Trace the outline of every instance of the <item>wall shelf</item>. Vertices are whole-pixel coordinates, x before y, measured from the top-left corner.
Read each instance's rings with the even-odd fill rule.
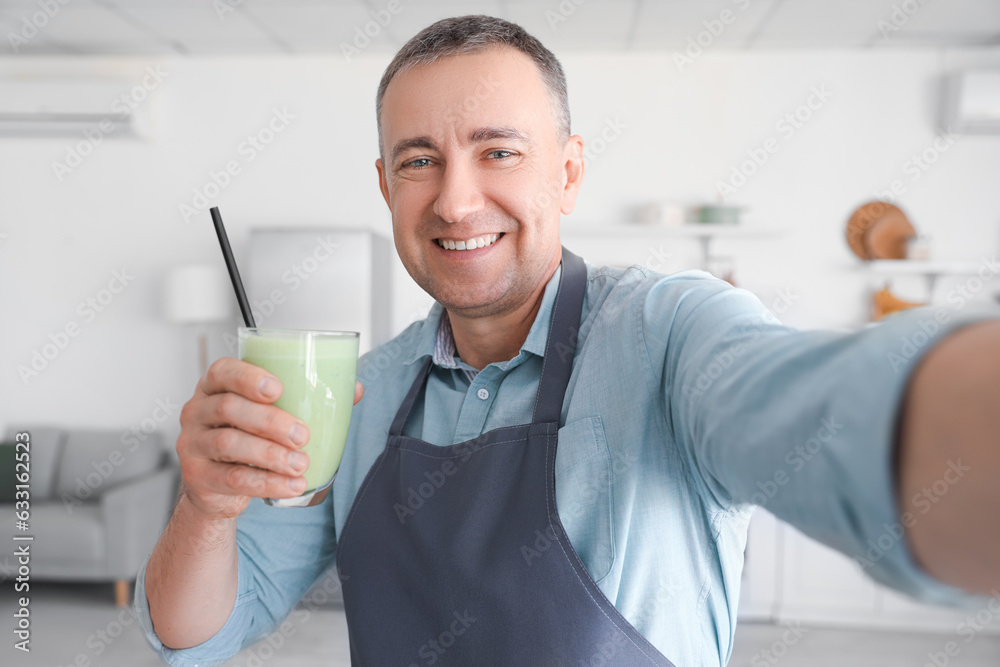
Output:
[[[917,260],[907,260],[873,260],[862,264],[871,272],[883,275],[918,275],[923,276],[926,282],[928,301],[933,295],[934,289],[938,280],[941,276],[958,276],[975,274],[982,267],[980,263],[965,261]]]
[[[691,223],[678,226],[647,224],[592,226],[581,226],[563,225],[560,230],[564,237],[585,236],[643,238],[658,237],[691,238],[699,241],[701,252],[700,263],[703,270],[708,270],[712,242],[718,238],[758,239],[782,235],[785,231],[777,229],[750,227],[744,225],[720,223]]]

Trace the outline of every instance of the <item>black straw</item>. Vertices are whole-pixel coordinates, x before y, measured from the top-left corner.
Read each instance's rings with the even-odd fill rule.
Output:
[[[218,208],[213,206],[210,211],[228,271],[232,282],[245,324],[249,328],[255,328],[256,326],[247,297],[245,293],[239,273]]]

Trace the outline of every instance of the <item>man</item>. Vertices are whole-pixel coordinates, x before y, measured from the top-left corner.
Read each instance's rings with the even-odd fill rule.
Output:
[[[291,416],[271,405],[282,390],[273,376],[232,358],[215,362],[183,409],[178,447],[184,483],[173,517],[138,579],[136,603],[151,642],[172,665],[215,665],[275,629],[318,576],[337,563],[343,583],[353,665],[723,665],[731,653],[749,507],[761,504],[818,539],[864,561],[869,574],[902,590],[935,601],[957,601],[1000,584],[1000,446],[1000,322],[921,309],[857,334],[795,331],[774,322],[756,298],[698,271],[661,276],[637,266],[627,270],[588,266],[559,245],[559,217],[572,211],[583,178],[582,139],[570,134],[565,82],[558,60],[518,26],[490,17],[466,17],[436,22],[404,46],[387,69],[378,91],[379,185],[392,214],[395,244],[408,273],[438,301],[427,318],[364,357],[358,369],[366,397],[355,407],[347,449],[330,497],[314,508],[276,509],[252,498],[295,496],[304,488],[298,451],[309,435]],[[926,514],[918,512],[919,490],[958,468],[963,476]]]

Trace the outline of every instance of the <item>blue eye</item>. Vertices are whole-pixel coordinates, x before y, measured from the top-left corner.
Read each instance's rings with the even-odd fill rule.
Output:
[[[427,158],[419,158],[403,164],[403,167],[412,167],[418,169],[426,167],[430,164],[430,160]]]
[[[513,152],[508,150],[499,149],[491,152],[487,155],[495,156],[500,155],[495,159],[504,159],[513,155]]]

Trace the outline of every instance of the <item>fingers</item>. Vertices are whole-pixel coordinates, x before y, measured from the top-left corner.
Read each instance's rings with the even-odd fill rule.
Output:
[[[262,368],[237,359],[225,357],[213,363],[199,383],[198,388],[203,394],[210,395],[227,392],[235,393],[257,402],[272,403],[280,397],[283,389],[280,380]]]
[[[235,495],[265,498],[286,498],[298,496],[306,489],[307,483],[303,476],[291,477],[269,470],[231,463],[212,462],[207,464],[201,478],[201,487],[216,493],[228,496]]]
[[[364,394],[364,388],[361,383],[356,381],[354,401],[355,405],[360,401]]]
[[[198,414],[193,417],[197,425],[206,428],[215,428],[229,426],[292,448],[300,448],[308,442],[309,432],[307,425],[286,411],[275,406],[258,403],[233,393],[222,393],[204,397],[197,405]]]
[[[177,442],[185,484],[196,492],[199,497],[209,497],[213,494],[264,497],[293,497],[305,489],[306,482],[302,475],[308,467],[309,459],[305,453],[285,447],[268,439],[255,436],[234,428],[222,427],[201,430],[195,437],[184,436]]]
[[[289,449],[264,438],[257,437],[233,428],[217,428],[206,431],[203,435],[205,441],[200,452],[202,456],[215,462],[249,464],[260,469],[264,469],[292,477],[297,477],[304,473],[308,465],[309,457],[303,452]]]

